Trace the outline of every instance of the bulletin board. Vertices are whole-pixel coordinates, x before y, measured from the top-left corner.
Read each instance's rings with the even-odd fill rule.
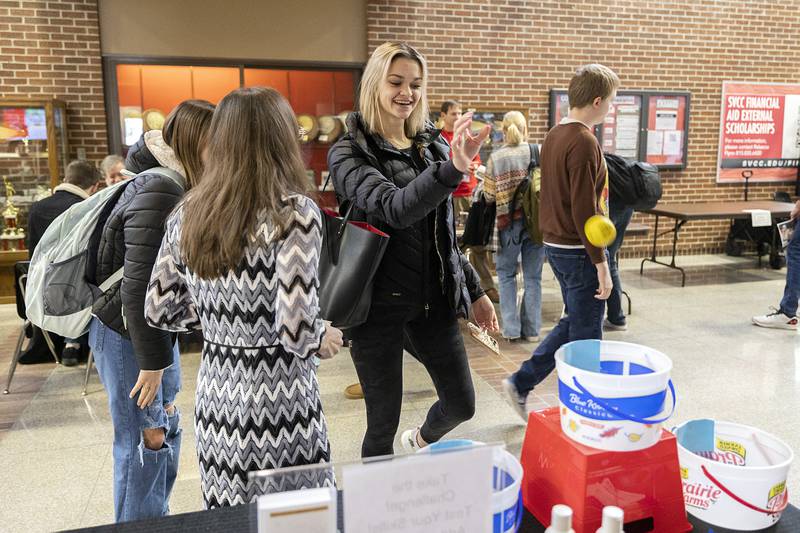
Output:
[[[688,142],[690,98],[690,92],[625,90],[617,93],[603,124],[595,127],[594,132],[603,150],[627,158],[651,163],[662,169],[682,169],[686,167]],[[551,89],[550,94],[550,127],[556,126],[568,113],[569,107],[566,89]]]

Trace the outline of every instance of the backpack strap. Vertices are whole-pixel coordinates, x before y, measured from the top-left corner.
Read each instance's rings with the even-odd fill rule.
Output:
[[[539,149],[539,145],[535,143],[529,143],[530,157],[530,162],[528,168],[528,174],[530,175],[535,168],[539,166],[539,156],[540,154]]]
[[[528,181],[532,179],[532,173],[535,168],[539,166],[539,145],[535,143],[529,143],[530,161],[527,170],[527,175],[516,188],[511,201],[509,214],[513,219],[513,215],[516,209],[517,199],[523,187]],[[531,185],[535,185],[532,182]]]
[[[158,166],[160,167],[155,167],[145,170],[140,174],[156,174],[167,177],[180,186],[181,189],[186,190],[186,179],[179,173],[169,168]]]
[[[123,278],[124,272],[124,267],[121,267],[102,283],[98,287],[101,293],[105,293],[107,291]]]

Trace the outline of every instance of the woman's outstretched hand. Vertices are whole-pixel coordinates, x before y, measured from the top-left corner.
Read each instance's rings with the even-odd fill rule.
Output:
[[[467,172],[472,161],[479,151],[482,144],[488,137],[491,130],[491,126],[487,125],[478,132],[474,134],[471,129],[472,117],[472,111],[462,115],[456,122],[454,126],[454,133],[451,147],[453,152],[452,159],[453,163],[457,170],[463,173]]]

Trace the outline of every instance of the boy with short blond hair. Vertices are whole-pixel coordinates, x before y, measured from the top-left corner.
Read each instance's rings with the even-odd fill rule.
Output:
[[[601,148],[592,129],[603,122],[620,83],[616,74],[609,68],[598,64],[589,64],[578,69],[569,84],[569,115],[548,133],[542,146],[540,166],[541,170],[540,222],[548,261],[560,285],[567,313],[518,370],[503,382],[504,390],[516,411],[527,421],[526,399],[531,390],[548,376],[555,366],[554,354],[564,343],[584,339],[601,339],[606,300],[611,293],[612,285],[606,249],[591,245],[584,231],[584,223],[595,214],[608,215],[608,173]]]

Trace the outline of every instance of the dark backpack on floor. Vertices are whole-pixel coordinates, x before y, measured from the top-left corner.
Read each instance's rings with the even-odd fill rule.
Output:
[[[608,170],[611,202],[620,201],[624,206],[639,210],[653,209],[662,196],[662,186],[658,169],[653,164],[625,159],[615,154],[605,153],[605,159]]]

